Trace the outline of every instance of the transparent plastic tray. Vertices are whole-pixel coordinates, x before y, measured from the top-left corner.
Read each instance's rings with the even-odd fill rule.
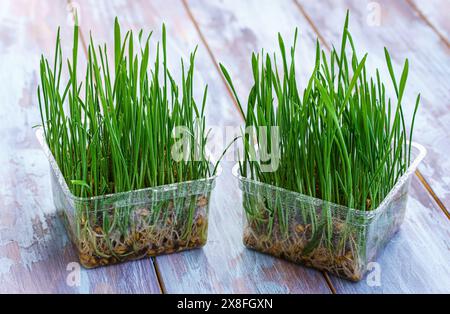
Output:
[[[370,211],[362,211],[335,204],[243,177],[239,175],[239,165],[234,165],[233,174],[239,179],[239,187],[243,191],[244,223],[244,230],[243,241],[245,246],[252,249],[286,259],[290,261],[330,272],[335,275],[354,281],[361,280],[366,272],[368,263],[375,260],[377,256],[387,243],[398,230],[404,219],[411,179],[418,165],[426,154],[425,148],[418,144],[412,143],[410,166],[385,198],[378,208]],[[322,210],[329,210],[331,218],[327,223],[322,216]],[[331,242],[324,241],[326,233],[331,234]],[[269,212],[274,215],[273,223],[269,223]]]
[[[86,198],[76,197],[71,193],[61,172],[53,156],[46,143],[42,129],[38,129],[36,135],[49,161],[50,167],[53,199],[57,211],[61,216],[71,239],[78,251],[80,262],[84,267],[89,268],[122,262],[128,260],[157,255],[171,253],[203,246],[207,242],[208,216],[211,193],[215,185],[215,179],[221,173],[220,165],[216,175],[203,179],[101,196]]]

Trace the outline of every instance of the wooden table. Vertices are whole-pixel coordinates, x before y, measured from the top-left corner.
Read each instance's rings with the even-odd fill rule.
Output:
[[[418,1],[412,0],[365,2],[354,0],[344,1],[256,0],[236,1],[186,0],[116,1],[80,0],[72,2],[48,0],[3,0],[0,5],[0,162],[0,292],[83,293],[180,293],[375,293],[450,292],[450,224],[448,210],[450,206],[450,47],[449,42],[450,24],[446,12],[450,11],[449,0]],[[428,154],[412,183],[406,219],[401,229],[378,260],[381,272],[381,285],[373,285],[366,281],[351,283],[330,275],[245,249],[241,239],[241,196],[231,172],[231,162],[225,162],[223,174],[218,180],[211,207],[208,245],[201,249],[91,270],[81,269],[80,278],[73,279],[77,258],[60,222],[56,217],[51,194],[47,161],[34,136],[32,127],[40,122],[35,89],[39,81],[38,64],[41,53],[52,56],[57,26],[61,24],[65,56],[70,54],[72,35],[72,8],[78,9],[83,39],[87,40],[91,29],[98,43],[111,42],[114,16],[119,16],[123,28],[155,30],[156,37],[160,38],[161,23],[165,22],[168,28],[168,43],[171,66],[176,68],[181,55],[185,57],[198,43],[197,82],[209,84],[208,121],[210,125],[240,125],[242,121],[217,66],[219,61],[225,64],[236,81],[239,95],[245,99],[251,83],[250,53],[263,48],[267,51],[276,51],[278,31],[291,41],[295,27],[300,28],[300,80],[312,67],[315,41],[317,37],[328,50],[332,43],[338,43],[346,9],[351,11],[351,29],[358,51],[369,51],[370,66],[384,67],[383,45],[389,47],[397,72],[406,56],[410,61],[410,75],[406,102],[411,104],[407,109],[407,117],[411,116],[412,101],[419,90],[422,94],[422,104],[415,128],[415,140],[427,147]]]

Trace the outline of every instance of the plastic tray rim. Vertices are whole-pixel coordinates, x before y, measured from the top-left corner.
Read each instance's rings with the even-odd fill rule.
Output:
[[[380,213],[389,202],[392,197],[405,183],[415,171],[422,160],[423,160],[427,153],[426,148],[422,145],[415,142],[410,142],[412,147],[418,150],[418,154],[402,176],[399,179],[377,208],[369,211],[360,210],[320,199],[290,190],[244,177],[239,174],[239,162],[234,165],[232,169],[232,174],[241,182],[246,182],[266,187],[271,189],[290,194],[301,201],[309,203],[313,205],[325,204],[339,210],[351,211],[354,215],[367,217],[368,218],[374,217]]]
[[[51,169],[54,173],[60,185],[65,196],[76,202],[92,202],[114,198],[118,198],[132,194],[137,194],[149,192],[150,193],[157,193],[163,191],[171,191],[177,189],[180,185],[201,182],[214,182],[217,177],[221,175],[223,169],[220,164],[218,164],[216,174],[208,177],[195,180],[184,181],[170,184],[144,188],[121,192],[116,193],[112,193],[90,197],[79,197],[74,195],[70,190],[55,159],[46,142],[42,127],[37,127],[35,134],[50,164]],[[213,167],[213,162],[209,162],[212,169]]]

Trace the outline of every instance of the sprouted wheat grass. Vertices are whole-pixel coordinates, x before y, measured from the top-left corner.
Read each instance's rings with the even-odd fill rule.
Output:
[[[348,17],[347,13],[339,52],[334,47],[329,54],[322,50],[317,40],[315,66],[306,88],[301,90],[297,84],[295,58],[297,31],[290,52],[286,49],[282,36],[278,36],[281,62],[267,54],[253,54],[251,59],[254,82],[249,94],[245,110],[236,93],[230,75],[222,64],[221,70],[233,92],[245,120],[245,127],[275,126],[279,128],[279,143],[280,157],[279,166],[272,172],[261,171],[262,162],[251,157],[250,149],[254,144],[260,149],[260,134],[255,132],[256,142],[252,136],[243,135],[244,157],[239,164],[240,174],[244,177],[357,210],[368,211],[376,209],[409,166],[411,158],[411,150],[407,142],[412,140],[414,122],[420,99],[420,94],[415,104],[413,116],[408,133],[403,110],[403,100],[408,72],[408,60],[405,61],[399,82],[395,76],[389,53],[385,48],[386,63],[396,95],[395,99],[388,98],[385,85],[377,69],[373,78],[368,75],[365,65],[367,54],[360,58],[356,53],[352,37],[348,30]],[[243,195],[248,225],[243,239],[248,246],[276,255],[324,269],[355,280],[360,278],[361,272],[358,262],[359,247],[364,245],[363,230],[349,230],[344,223],[335,221],[330,206],[325,206],[318,212],[302,219],[307,222],[292,227],[290,209],[281,207],[276,194],[271,200],[250,195]]]
[[[87,48],[86,75],[80,80],[78,70],[79,30],[77,24],[74,28],[72,59],[67,61],[68,79],[66,84],[62,76],[64,64],[59,29],[57,35],[54,61],[52,65],[42,56],[40,64],[40,85],[38,89],[38,97],[45,140],[72,194],[76,197],[74,217],[66,217],[70,226],[75,224],[73,236],[80,252],[80,260],[84,266],[93,267],[117,262],[127,259],[172,252],[202,245],[206,242],[209,191],[207,184],[202,194],[177,194],[176,189],[173,198],[156,199],[140,205],[110,204],[101,198],[89,199],[94,197],[194,180],[207,179],[216,172],[217,164],[213,167],[204,152],[208,134],[205,128],[205,108],[207,93],[206,86],[201,102],[197,103],[194,98],[194,63],[196,51],[191,54],[187,65],[182,61],[181,86],[177,84],[168,67],[165,25],[162,29],[162,45],[158,43],[155,51],[150,51],[150,40],[152,33],[145,37],[142,30],[138,33],[138,43],[131,30],[122,37],[120,26],[116,18],[114,29],[114,47],[112,56],[108,53],[106,45],[95,45],[91,36]],[[189,148],[181,161],[176,161],[171,154],[175,145],[174,128],[181,126],[187,131]],[[150,58],[151,52],[155,58],[153,64]]]

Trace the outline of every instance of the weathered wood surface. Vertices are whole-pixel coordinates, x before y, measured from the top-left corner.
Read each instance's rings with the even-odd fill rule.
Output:
[[[303,10],[325,41],[339,43],[341,27],[334,27],[343,21],[347,7],[350,11],[350,29],[358,50],[369,52],[369,68],[379,67],[383,76],[388,77],[384,59],[383,46],[388,47],[396,69],[399,73],[404,59],[408,58],[410,63],[408,85],[405,99],[407,120],[411,117],[416,94],[421,93],[421,105],[416,123],[414,140],[424,145],[428,151],[428,155],[419,169],[424,178],[438,198],[439,204],[429,203],[448,213],[450,202],[450,163],[447,157],[450,145],[450,127],[449,123],[450,119],[448,86],[442,83],[450,77],[449,46],[406,1],[377,1],[378,8],[371,2],[350,0],[341,2],[325,1],[319,6],[315,1],[297,1],[297,5]],[[389,253],[379,261],[381,265],[386,264],[388,269],[398,269],[395,275],[392,271],[387,277],[392,279],[380,288],[380,292],[394,292],[398,290],[405,292],[446,292],[450,291],[447,263],[441,266],[443,254],[448,259],[448,250],[442,241],[448,237],[448,220],[440,218],[440,212],[429,206],[428,214],[433,217],[432,220],[441,222],[444,228],[428,228],[410,229],[403,233],[416,238],[411,247],[401,246],[404,251],[403,257],[398,259],[401,263],[396,264]],[[338,292],[369,291],[367,285],[349,285],[343,281],[332,280]],[[420,199],[425,200],[426,191],[415,184],[412,194]],[[417,226],[425,226],[429,223],[420,216],[411,215]],[[418,245],[420,239],[428,239],[430,246]],[[323,5],[335,13],[330,17],[323,9]],[[428,269],[432,269],[433,279],[423,273]],[[414,212],[419,210],[416,203],[408,208]],[[433,283],[434,278],[443,278],[438,283]],[[430,250],[422,255],[423,247]],[[409,259],[409,252],[415,252]],[[405,273],[399,269],[409,269]],[[376,17],[379,9],[379,21]]]
[[[270,1],[248,1],[244,3],[235,1],[211,2],[200,0],[188,1],[189,7],[215,58],[227,65],[232,75],[244,89],[238,92],[244,96],[251,76],[249,57],[251,52],[264,48],[271,54],[276,44],[276,31],[280,31],[283,35],[290,34],[297,25],[301,28],[300,44],[310,48],[318,35],[330,47],[330,38],[336,43],[342,30],[346,7],[352,4],[329,4],[329,8],[339,16],[331,19],[329,13],[320,2],[304,1],[297,3],[290,1],[277,1],[277,7],[272,7]],[[416,181],[411,190],[413,200],[410,202],[408,218],[398,241],[406,241],[408,246],[394,246],[387,250],[379,262],[387,278],[379,289],[371,288],[365,280],[355,285],[336,278],[331,279],[338,292],[367,292],[371,291],[388,292],[435,291],[446,292],[450,290],[448,266],[443,261],[448,260],[448,230],[450,225],[444,214],[437,205],[430,200],[427,191]],[[418,77],[428,77],[431,81],[430,73],[425,71],[427,65],[420,54],[425,53],[420,41],[415,42],[416,50],[404,49],[398,52],[398,44],[402,35],[401,31],[406,32],[407,24],[399,30],[391,30],[387,24],[373,36],[366,34],[375,31],[364,26],[366,17],[363,13],[367,6],[355,4],[351,8],[352,33],[355,41],[360,49],[368,50],[373,58],[370,66],[384,64],[382,57],[384,45],[394,48],[394,61],[408,56],[411,62],[409,100],[413,97],[412,91],[423,89],[423,107],[420,112],[422,121],[418,121],[416,140],[425,144],[431,153],[425,164],[421,169],[433,186],[440,197],[447,197],[448,192],[446,175],[447,167],[436,162],[446,163],[445,152],[448,148],[448,136],[444,137],[448,124],[443,123],[449,114],[448,105],[448,95],[443,93],[445,86],[434,79],[434,89],[441,90],[440,103],[429,87],[418,81]],[[439,69],[437,64],[432,66],[442,82],[448,71],[448,53],[438,49],[436,56],[443,64]],[[300,49],[301,60],[300,65],[301,71],[307,71],[313,61],[313,56],[306,54],[302,54]],[[414,29],[431,36],[431,43],[438,36],[417,21]],[[402,16],[415,15],[410,12],[390,13],[393,20],[402,20]],[[313,8],[324,24],[314,24],[316,16],[306,13]],[[417,270],[410,273],[401,271],[406,258],[409,264],[404,267]],[[431,217],[429,221],[423,220],[423,216],[414,213],[424,211],[425,217]],[[400,32],[392,39],[384,33]],[[447,143],[444,147],[434,146],[436,142]],[[388,253],[393,252],[403,258],[397,259]],[[382,5],[385,11],[390,11],[387,3]],[[431,243],[414,247],[415,243]],[[437,49],[441,43],[436,40]],[[380,54],[371,52],[376,49]],[[423,276],[420,280],[414,276]],[[440,228],[432,227],[439,224]],[[257,15],[250,12],[260,12]],[[412,250],[415,254],[410,256]],[[402,25],[399,21],[396,25]]]
[[[156,262],[165,291],[169,293],[212,293],[216,292],[241,293],[280,293],[284,292],[301,293],[329,293],[330,291],[321,273],[310,269],[301,268],[287,262],[246,250],[242,243],[242,210],[240,193],[235,180],[231,174],[232,162],[226,162],[224,166],[223,174],[218,180],[210,205],[209,235],[207,244],[204,248],[186,252],[156,257]],[[142,28],[146,31],[154,30],[155,38],[160,39],[160,29],[163,22],[167,25],[169,66],[177,71],[180,56],[186,60],[189,52],[199,45],[196,58],[198,100],[201,98],[203,85],[208,82],[207,122],[211,127],[240,125],[241,121],[238,113],[235,109],[224,85],[200,38],[180,1],[128,1],[117,3],[106,1],[77,1],[80,5],[81,26],[84,34],[93,29],[98,42],[106,41],[111,43],[113,34],[111,30],[115,16],[119,16],[123,29],[130,28],[136,30]]]
[[[450,2],[447,0],[430,0],[426,1],[414,0],[406,0],[417,14],[422,17],[427,24],[434,29],[435,32],[441,37],[443,41],[446,41],[448,46],[450,46],[450,20],[448,17],[448,12],[450,12]]]
[[[450,293],[450,222],[433,199],[415,176],[412,183],[409,196],[405,220],[398,232],[380,255],[373,269],[369,271],[365,279],[357,283],[353,283],[334,277],[330,277],[337,293]]]
[[[449,4],[441,0],[425,2],[415,0],[379,1],[381,12],[381,25],[373,27],[367,23],[368,14],[374,9],[363,2],[351,1],[326,2],[285,0],[209,1],[204,0],[111,1],[78,0],[72,4],[78,9],[83,37],[87,40],[90,28],[97,43],[111,42],[114,16],[119,16],[123,28],[155,30],[154,37],[160,39],[162,21],[167,24],[169,65],[179,74],[179,57],[187,59],[189,52],[199,45],[196,63],[197,100],[201,97],[203,84],[209,84],[207,117],[209,126],[230,126],[242,123],[215,63],[219,61],[226,65],[235,80],[241,100],[245,102],[251,82],[250,55],[263,48],[270,53],[277,50],[277,31],[281,32],[287,42],[291,44],[295,26],[300,28],[298,73],[302,85],[313,65],[315,40],[317,35],[328,48],[331,42],[338,44],[346,7],[351,9],[351,30],[359,51],[369,50],[370,67],[384,67],[383,46],[389,47],[397,72],[404,57],[410,58],[410,77],[406,100],[411,103],[416,92],[421,90],[423,102],[417,122],[416,140],[427,146],[429,154],[420,171],[435,193],[435,200],[416,177],[413,181],[406,219],[402,228],[377,261],[381,271],[381,286],[371,286],[372,281],[364,280],[357,284],[331,277],[332,289],[339,293],[450,292],[449,246],[450,223],[441,209],[450,206],[450,161],[446,158],[449,152],[450,116],[448,88],[449,69],[448,24],[443,8]],[[56,5],[51,1],[9,1],[2,1],[0,13],[0,115],[0,144],[7,148],[0,153],[1,170],[0,215],[0,292],[120,292],[177,293],[239,292],[262,293],[331,293],[322,273],[248,250],[242,244],[242,209],[240,192],[231,173],[232,162],[226,162],[211,201],[208,244],[202,249],[91,270],[81,270],[81,284],[75,287],[67,283],[69,263],[77,261],[74,250],[66,237],[65,231],[55,214],[51,196],[47,162],[36,141],[31,127],[39,122],[36,94],[38,79],[38,59],[42,51],[49,55],[53,52],[56,27],[61,24],[66,55],[70,50],[72,31],[67,22],[69,12],[64,0]],[[157,279],[154,264],[159,271]]]
[[[69,13],[64,2],[44,1],[15,1],[10,0],[1,2],[0,17],[0,107],[0,141],[2,149],[0,155],[0,183],[1,187],[0,194],[0,293],[93,293],[116,292],[126,293],[141,292],[160,292],[151,260],[146,260],[87,271],[81,268],[77,275],[77,266],[69,263],[77,262],[77,257],[62,225],[56,215],[52,200],[49,173],[47,160],[35,138],[32,127],[40,122],[36,93],[38,81],[39,58],[42,52],[51,57],[53,53],[57,26],[61,24],[63,35],[67,37],[65,49],[71,45],[71,27],[66,23]]]
[[[421,106],[418,112],[414,135],[414,140],[424,145],[428,151],[427,157],[419,169],[434,192],[448,211],[450,207],[450,161],[447,157],[450,153],[450,102],[449,85],[442,82],[447,82],[450,76],[450,49],[446,44],[413,10],[405,1],[379,1],[375,2],[350,0],[350,1],[319,1],[297,1],[314,24],[325,41],[335,43],[339,45],[346,9],[350,9],[350,30],[354,39],[357,51],[369,51],[368,64],[371,69],[378,67],[385,78],[389,78],[385,61],[383,47],[387,47],[391,55],[394,67],[399,77],[405,58],[409,59],[409,70],[408,85],[404,99],[406,120],[410,121],[417,93],[421,92]],[[379,8],[380,20],[376,20],[376,12]],[[374,7],[373,3],[379,5]]]

